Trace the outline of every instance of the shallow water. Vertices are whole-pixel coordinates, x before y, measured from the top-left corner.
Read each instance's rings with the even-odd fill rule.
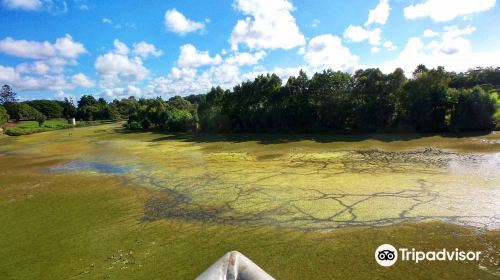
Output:
[[[70,161],[70,162],[48,168],[49,172],[85,172],[92,171],[112,175],[121,175],[129,171],[129,169],[124,167],[103,163],[82,161],[80,160]]]
[[[0,139],[0,154],[10,158],[23,157],[51,159],[37,173],[48,169],[55,173],[78,172],[87,176],[122,175],[124,185],[141,185],[163,191],[146,203],[144,220],[154,220],[166,218],[230,224],[268,225],[309,230],[329,230],[342,227],[391,225],[407,221],[422,221],[437,220],[484,229],[500,229],[500,134],[457,138],[404,136],[391,135],[389,141],[385,135],[379,140],[341,136],[316,139],[282,139],[278,136],[255,136],[160,135],[149,133],[126,134],[116,130],[117,126],[108,125],[97,128],[81,128],[68,135],[64,130],[16,138]]]

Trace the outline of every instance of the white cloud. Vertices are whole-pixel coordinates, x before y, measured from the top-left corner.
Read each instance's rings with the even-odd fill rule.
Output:
[[[390,9],[389,0],[381,0],[376,8],[369,11],[369,16],[367,21],[364,26],[368,26],[375,23],[383,25],[386,23],[390,13]]]
[[[164,53],[160,50],[156,49],[156,47],[152,44],[147,43],[143,41],[138,43],[134,44],[133,54],[139,56],[143,58],[146,58],[150,56],[158,57],[162,55]]]
[[[437,22],[449,21],[461,16],[482,12],[490,9],[494,7],[496,3],[496,0],[425,0],[420,3],[406,7],[404,10],[404,14],[407,19],[414,19],[428,17]]]
[[[442,41],[434,46],[434,50],[441,53],[448,54],[453,54],[461,52],[471,52],[471,45],[469,40],[464,38],[463,36],[468,35],[472,33],[476,30],[473,26],[468,26],[462,30],[456,26],[451,27],[445,27],[444,32],[442,36]]]
[[[188,33],[204,29],[204,23],[200,22],[193,21],[187,18],[181,13],[175,9],[167,10],[165,14],[165,25],[168,30],[179,34],[184,35]]]
[[[39,0],[3,0],[2,3],[4,6],[10,9],[17,9],[31,11],[35,11],[41,9],[43,5],[41,1]]]
[[[397,50],[398,47],[391,41],[388,40],[384,42],[383,47],[387,49],[386,50],[390,51],[394,51]]]
[[[230,65],[234,65],[239,67],[242,66],[250,65],[254,65],[256,64],[266,56],[266,52],[264,51],[258,51],[260,52],[252,53],[245,52],[241,53],[238,53],[232,56],[228,57],[224,62]]]
[[[107,18],[103,18],[102,21],[102,23],[107,24],[112,24],[113,22],[111,19]]]
[[[74,88],[76,85],[72,83],[72,79],[65,76],[64,72],[67,65],[77,65],[77,59],[81,54],[86,53],[85,47],[80,43],[74,41],[70,35],[65,36],[57,39],[55,43],[20,40],[15,40],[9,37],[0,41],[0,52],[17,57],[36,60],[32,62],[25,62],[18,64],[15,68],[3,66],[0,76],[0,82],[7,83],[19,90],[58,90]]]
[[[0,84],[8,84],[17,90],[23,91],[28,90],[35,90],[39,91],[52,90],[57,90],[73,88],[73,85],[69,82],[67,80],[65,76],[60,74],[54,75],[22,75],[21,73],[17,72],[15,68],[7,66],[0,65]]]
[[[93,81],[84,74],[83,73],[80,73],[76,74],[71,77],[72,81],[73,84],[78,87],[86,88],[90,88],[94,86],[95,85],[94,81]]]
[[[63,57],[75,59],[76,58],[81,54],[86,53],[86,49],[84,48],[83,44],[76,42],[74,42],[71,36],[67,34],[64,36],[66,37],[58,38],[55,43],[54,46],[59,55]]]
[[[33,63],[22,63],[17,66],[16,67],[16,72],[19,73],[29,73],[40,74],[40,75],[49,73],[51,70],[51,66],[46,63],[42,61],[37,61]]]
[[[380,48],[378,47],[372,47],[371,50],[372,53],[379,53],[380,52]]]
[[[115,48],[114,53],[122,55],[128,55],[130,51],[130,50],[126,44],[117,39],[115,39],[113,44]]]
[[[68,8],[66,0],[0,0],[2,5],[8,9],[14,10],[35,11],[39,11],[44,10],[50,13],[55,14],[67,13]]]
[[[230,88],[241,82],[245,74],[241,73],[240,67],[254,65],[264,58],[266,54],[263,50],[253,53],[241,52],[243,53],[235,53],[224,60],[218,55],[213,58],[209,56],[208,52],[200,52],[190,45],[186,45],[181,52],[177,67],[173,67],[169,75],[165,77],[159,77],[153,80],[145,89],[146,95],[151,96],[164,95],[168,96],[206,93],[213,86],[220,86],[226,88]],[[211,66],[203,71],[197,71],[197,67],[209,64]]]
[[[97,58],[94,66],[102,80],[101,85],[105,88],[109,88],[116,87],[116,84],[136,82],[144,80],[149,74],[149,70],[144,66],[141,58],[137,56],[131,57],[129,55],[129,48],[123,43],[116,39],[114,42],[115,49],[112,51],[98,57]]]
[[[412,73],[415,68],[420,64],[424,64],[428,67],[444,66],[448,71],[465,71],[472,67],[500,65],[500,51],[496,50],[491,51],[475,52],[471,49],[470,42],[462,36],[473,33],[476,28],[468,26],[462,30],[454,26],[446,27],[440,41],[435,40],[426,45],[419,36],[410,38],[404,49],[396,59],[378,66],[386,72],[392,71],[397,67],[401,67],[408,74]]]
[[[434,37],[439,35],[439,32],[436,32],[430,29],[426,29],[423,34],[426,37]]]
[[[74,59],[86,52],[85,47],[80,42],[75,42],[69,34],[66,34],[65,37],[58,38],[54,44],[52,44],[46,41],[42,42],[35,41],[17,40],[8,37],[0,41],[0,51],[8,55],[24,58],[39,59],[44,59],[58,57]]]
[[[210,56],[208,51],[198,51],[193,45],[187,44],[180,47],[180,53],[177,64],[181,67],[190,68],[195,68],[206,65],[213,65],[218,64],[222,62],[222,59],[219,54],[212,58]]]
[[[142,91],[141,89],[137,87],[132,85],[129,85],[125,88],[121,87],[115,88],[104,89],[103,93],[107,99],[114,99],[127,98],[131,96],[135,96],[138,97],[142,95]]]
[[[347,47],[343,46],[340,38],[329,34],[313,37],[309,42],[305,50],[304,58],[309,65],[315,68],[331,68],[335,70],[351,71],[358,67],[358,63],[359,57],[352,55],[350,51]]]
[[[374,46],[380,45],[381,37],[381,32],[382,32],[380,28],[377,28],[371,31],[363,28],[364,27],[358,26],[349,25],[347,29],[344,32],[343,36],[347,39],[354,42],[361,42],[365,40],[369,40],[367,41],[372,45],[376,45]]]
[[[294,8],[292,4],[287,0],[270,0],[266,1],[254,0],[236,0],[234,6],[237,10],[248,16],[243,20],[239,20],[233,29],[230,40],[232,50],[237,50],[240,44],[246,45],[249,49],[290,49],[305,44],[305,39],[302,33],[301,33],[291,12]]]

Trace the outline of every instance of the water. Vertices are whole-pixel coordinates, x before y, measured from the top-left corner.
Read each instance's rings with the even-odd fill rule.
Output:
[[[49,168],[49,172],[69,172],[88,171],[92,171],[112,175],[121,175],[129,171],[129,169],[125,167],[114,165],[103,163],[84,161],[80,160],[76,160],[64,164]]]

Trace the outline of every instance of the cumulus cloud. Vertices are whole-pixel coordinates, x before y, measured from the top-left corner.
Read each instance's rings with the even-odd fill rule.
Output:
[[[313,37],[309,42],[305,50],[304,58],[307,63],[314,68],[331,68],[335,70],[351,71],[358,67],[358,63],[359,57],[352,54],[348,48],[342,45],[341,38],[329,34]]]
[[[434,37],[439,35],[439,32],[436,32],[431,29],[426,29],[423,34],[426,37]]]
[[[94,86],[95,85],[94,81],[93,81],[84,74],[83,73],[80,73],[76,74],[71,77],[73,85],[84,88],[90,88]]]
[[[294,8],[292,4],[287,0],[270,0],[266,1],[254,0],[236,0],[234,6],[237,10],[248,16],[243,20],[239,20],[231,32],[230,42],[232,50],[237,50],[240,44],[244,45],[251,49],[290,49],[305,44],[305,39],[291,13]]]
[[[137,87],[132,85],[128,85],[127,87],[121,87],[105,89],[104,90],[102,94],[103,95],[108,99],[112,99],[119,98],[117,99],[124,98],[129,98],[127,97],[133,96],[138,97],[142,95],[142,91],[141,89]]]
[[[495,6],[497,0],[425,0],[420,3],[408,6],[404,10],[404,14],[406,18],[411,20],[421,18],[428,17],[437,22],[443,22],[452,20],[458,17],[481,12],[491,9]]]
[[[147,58],[150,56],[158,57],[162,55],[163,53],[162,51],[157,49],[153,44],[151,44],[147,43],[143,41],[138,43],[134,44],[133,54],[139,56],[143,58]]]
[[[45,91],[46,90],[58,90],[74,88],[70,81],[62,74],[52,75],[24,75],[16,71],[16,69],[12,67],[0,65],[0,84],[8,84],[20,91],[31,90]]]
[[[219,54],[214,57],[210,57],[209,52],[207,51],[198,51],[192,44],[187,44],[180,47],[180,53],[177,64],[181,67],[190,68],[195,68],[206,65],[212,65],[221,63],[222,59]]]
[[[167,10],[164,17],[165,21],[165,25],[168,30],[172,32],[177,33],[181,35],[185,35],[188,33],[200,30],[203,30],[205,26],[204,23],[200,22],[193,21],[187,18],[181,13],[175,9]]]
[[[375,23],[378,24],[384,25],[386,23],[390,13],[390,9],[389,0],[381,0],[376,8],[369,11],[369,16],[367,21],[364,26],[368,26]]]
[[[474,52],[471,47],[470,43],[464,36],[468,35],[474,32],[475,28],[470,26],[462,29],[452,25],[452,27],[445,27],[440,40],[435,40],[426,45],[422,38],[418,37],[413,37],[409,39],[404,49],[396,59],[378,66],[386,72],[392,71],[397,67],[403,68],[408,75],[420,64],[424,64],[429,67],[444,66],[447,70],[454,71],[465,71],[471,67],[498,65],[500,64],[500,51],[496,50],[492,51]]]
[[[143,65],[142,59],[138,56],[129,56],[129,49],[127,45],[116,39],[114,42],[115,49],[114,50],[103,55],[98,56],[94,66],[101,79],[101,86],[107,88],[116,87],[117,84],[136,82],[144,80],[149,74],[149,70]]]
[[[211,57],[207,51],[198,51],[193,45],[186,45],[181,48],[181,53],[178,60],[177,66],[172,68],[170,74],[164,77],[159,77],[150,82],[145,91],[146,95],[151,96],[165,96],[195,94],[207,92],[213,86],[220,86],[224,88],[230,88],[241,82],[245,75],[241,71],[240,67],[257,65],[266,55],[266,51],[258,51],[253,53],[247,52],[237,52],[223,59],[218,55]],[[203,66],[210,66],[202,71],[197,68]]]
[[[361,42],[367,40],[370,44],[375,46],[380,45],[381,37],[382,30],[379,28],[377,28],[373,30],[367,30],[360,26],[349,25],[347,29],[344,32],[344,38],[354,42]]]
[[[257,52],[252,54],[252,53],[245,52],[241,53],[236,53],[235,55],[228,57],[224,62],[230,65],[234,65],[239,67],[241,66],[254,65],[256,64],[266,56],[266,52],[264,51],[259,51]]]
[[[10,37],[8,37],[0,41],[0,52],[5,53],[5,54],[22,58],[41,59],[45,59],[57,57],[76,59],[78,56],[87,52],[83,44],[74,41],[70,34],[66,34],[64,37],[58,38],[54,44],[50,43],[46,41],[42,42],[23,40],[16,40]]]
[[[67,65],[76,65],[78,56],[87,52],[85,48],[81,43],[74,41],[70,35],[66,35],[57,39],[54,43],[23,40],[16,40],[8,37],[0,41],[0,52],[8,55],[26,59],[33,59],[34,61],[23,62],[14,67],[2,66],[2,70],[0,74],[0,82],[9,84],[20,90],[58,90],[74,88],[79,85],[74,84],[72,79],[67,77],[63,74]]]
[[[396,51],[398,47],[391,41],[388,40],[384,42],[383,46],[386,50],[391,51]]]

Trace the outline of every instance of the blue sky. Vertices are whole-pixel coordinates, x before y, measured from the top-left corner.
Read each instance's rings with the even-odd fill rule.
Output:
[[[213,0],[152,1],[112,0],[104,1],[76,0],[0,0],[0,83],[12,85],[22,99],[77,97],[87,93],[104,97],[109,100],[133,95],[145,97],[183,95],[206,92],[210,87],[220,85],[227,88],[263,73],[274,72],[285,80],[303,69],[309,74],[328,68],[351,72],[360,68],[377,67],[388,73],[401,66],[408,74],[420,63],[433,67],[443,64],[448,70],[461,71],[478,66],[500,66],[500,34],[496,28],[500,19],[500,11],[495,0],[377,0],[355,1],[321,0]]]

